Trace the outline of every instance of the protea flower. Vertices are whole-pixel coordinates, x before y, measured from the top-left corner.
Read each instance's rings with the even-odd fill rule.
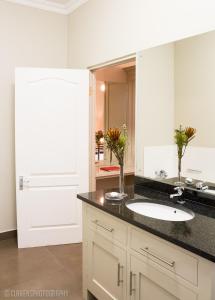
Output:
[[[110,128],[104,136],[104,140],[105,138],[107,148],[110,150],[110,160],[112,160],[112,153],[115,155],[120,165],[123,165],[124,161],[124,153],[125,151],[127,138],[126,129],[123,128],[123,132],[118,128]]]
[[[113,128],[108,129],[108,130],[106,134],[107,137],[108,135],[109,139],[111,139],[112,141],[116,141],[114,142],[118,141],[120,136],[121,132],[118,128]]]
[[[196,129],[191,127],[186,127],[185,130],[185,135],[187,136],[188,140],[188,142],[195,137]]]
[[[104,135],[102,130],[100,130],[96,132],[95,136],[96,140],[96,144],[99,145],[101,143],[101,139],[104,138]]]

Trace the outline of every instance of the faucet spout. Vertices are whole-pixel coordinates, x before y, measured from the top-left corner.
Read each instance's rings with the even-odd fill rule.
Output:
[[[173,198],[182,196],[184,189],[183,187],[175,187],[174,190],[178,192],[177,193],[171,194],[170,195],[170,199],[174,199]]]

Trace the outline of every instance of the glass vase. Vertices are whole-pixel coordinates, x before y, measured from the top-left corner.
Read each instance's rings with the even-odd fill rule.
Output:
[[[124,164],[120,164],[120,168],[119,181],[119,190],[120,194],[124,197],[128,195],[125,193],[125,183],[124,168]]]
[[[119,192],[112,191],[112,192],[105,193],[105,199],[108,200],[115,202],[118,201],[122,200],[128,195],[125,193],[125,189],[124,174],[124,164],[122,163],[123,164],[119,164],[120,168],[119,179]]]

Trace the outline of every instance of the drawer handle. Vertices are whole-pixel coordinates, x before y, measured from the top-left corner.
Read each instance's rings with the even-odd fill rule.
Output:
[[[120,279],[120,270],[123,269],[123,266],[120,265],[120,263],[118,263],[118,269],[117,273],[118,271],[117,278],[117,286],[120,286],[120,283],[123,283],[123,280]]]
[[[100,223],[98,220],[93,220],[95,221],[91,221],[94,223],[98,226],[104,229],[109,232],[113,232],[114,230],[114,228],[109,227]]]
[[[137,275],[132,272],[130,272],[130,286],[129,293],[131,297],[132,295],[132,294],[135,290],[135,288],[133,288],[133,277],[134,277]]]
[[[150,251],[148,247],[143,248],[145,249],[141,248],[140,248],[141,250],[153,257],[161,261],[171,267],[174,267],[175,263],[175,261],[169,261],[161,257],[160,257],[151,251]]]

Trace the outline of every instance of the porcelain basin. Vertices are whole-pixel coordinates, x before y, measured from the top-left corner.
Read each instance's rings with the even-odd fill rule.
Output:
[[[137,201],[139,202],[129,202],[126,204],[127,208],[139,214],[149,217],[162,220],[171,221],[187,221],[193,219],[195,215],[191,210],[175,208],[167,205],[150,202],[141,201],[143,202]]]

